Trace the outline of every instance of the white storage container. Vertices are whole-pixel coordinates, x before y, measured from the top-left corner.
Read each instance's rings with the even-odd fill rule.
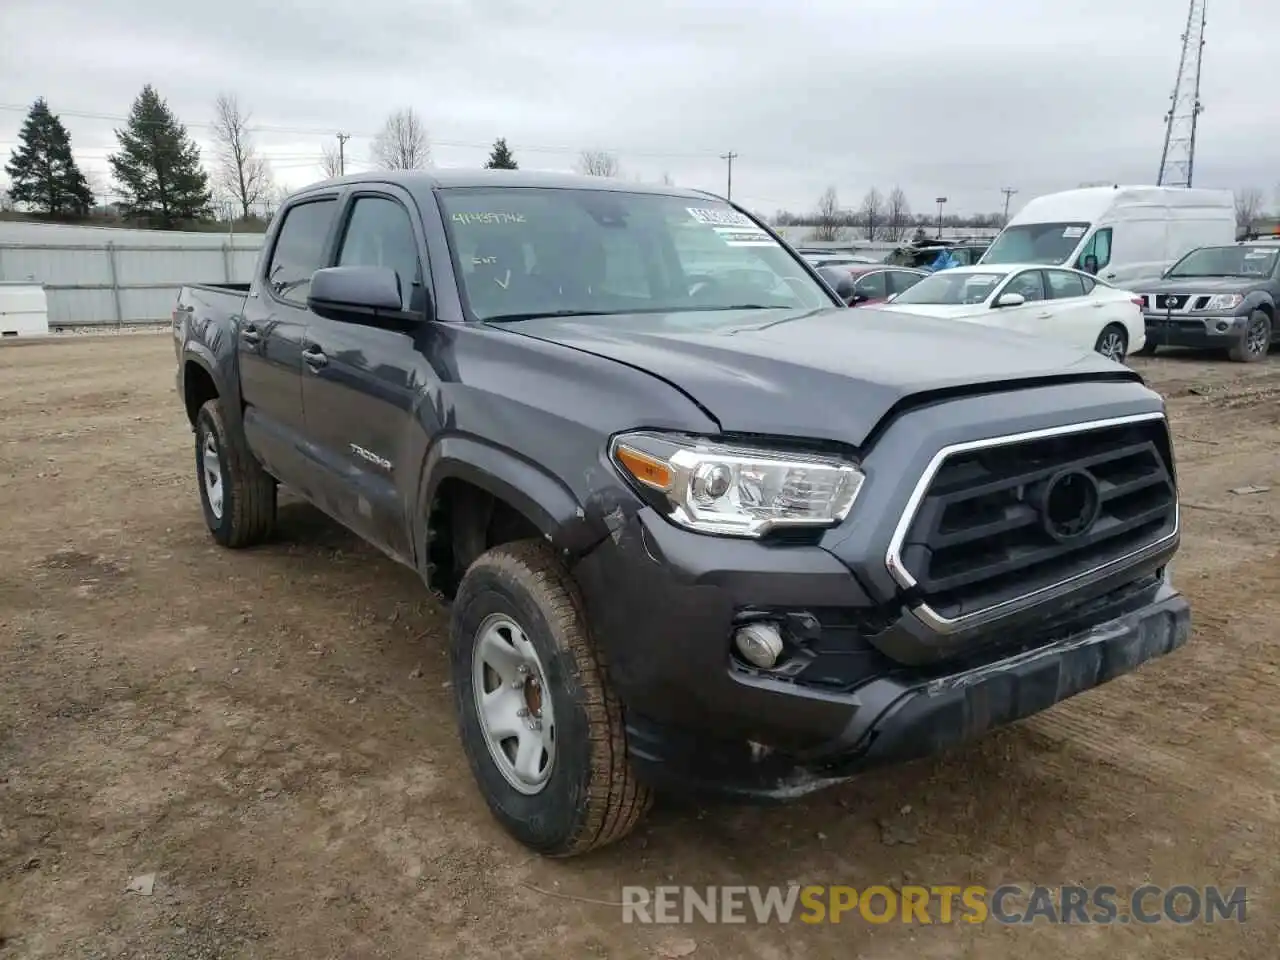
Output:
[[[47,297],[43,284],[27,281],[0,281],[0,336],[40,336],[49,334]]]

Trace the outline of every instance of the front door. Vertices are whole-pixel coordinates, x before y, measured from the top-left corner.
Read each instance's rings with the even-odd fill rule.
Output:
[[[428,360],[432,330],[430,322],[389,324],[363,320],[339,320],[315,317],[307,328],[302,352],[303,398],[308,435],[321,468],[314,501],[335,518],[402,561],[412,561],[407,509],[416,501],[417,470],[422,463],[421,428],[413,425],[422,398],[435,392],[439,381]],[[411,199],[390,187],[370,186],[351,196],[345,206],[344,222],[334,266],[391,266],[400,281],[404,309],[426,314],[430,298],[420,250],[425,249]]]
[[[306,438],[302,392],[302,347],[305,330],[312,317],[305,304],[312,273],[322,265],[337,208],[336,195],[298,203],[287,210],[262,275],[255,277],[236,331],[240,386],[245,407],[245,432],[250,447],[267,470],[282,481],[292,483],[306,473],[302,453]]]

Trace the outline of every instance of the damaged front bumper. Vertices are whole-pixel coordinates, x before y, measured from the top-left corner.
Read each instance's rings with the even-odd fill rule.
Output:
[[[759,543],[691,537],[643,513],[576,567],[596,636],[609,660],[612,678],[626,710],[629,752],[638,774],[655,787],[743,799],[784,800],[843,781],[872,766],[931,755],[1095,687],[1182,646],[1190,636],[1190,605],[1171,585],[1165,568],[1135,573],[1135,580],[1036,622],[991,627],[967,658],[918,667],[890,660],[865,641],[868,613],[877,608],[847,567],[820,547],[771,548]],[[811,611],[819,625],[814,675],[781,680],[743,669],[729,651],[732,627],[744,606]],[[882,631],[924,627],[909,610],[899,610],[895,622],[877,625]]]

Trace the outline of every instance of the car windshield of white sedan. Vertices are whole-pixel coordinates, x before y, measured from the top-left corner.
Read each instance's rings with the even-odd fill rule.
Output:
[[[983,256],[983,265],[992,264],[1027,263],[1061,265],[1072,254],[1089,229],[1090,224],[1086,222],[1053,222],[1016,225],[1006,227]]]
[[[964,273],[956,271],[945,271],[933,274],[919,281],[894,299],[893,304],[942,305],[972,305],[984,302],[994,289],[1008,274],[1001,272],[986,272]]]
[[[1280,249],[1272,247],[1254,247],[1224,246],[1202,248],[1189,253],[1169,271],[1168,276],[1174,278],[1205,277],[1270,276],[1275,268]]]
[[[616,314],[775,309],[831,308],[836,305],[798,260],[752,220],[719,200],[611,190],[531,188],[459,188],[439,191],[457,273],[470,312],[475,319],[496,322],[546,316],[604,316]]]

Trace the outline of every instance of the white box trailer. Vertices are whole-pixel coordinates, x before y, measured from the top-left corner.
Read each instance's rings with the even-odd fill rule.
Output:
[[[1172,263],[1196,247],[1234,243],[1236,234],[1234,194],[1228,190],[1173,187],[1119,186],[1076,189],[1040,196],[1027,203],[1008,223],[979,262],[985,264],[1014,263],[1039,263],[1083,269],[1114,285],[1127,288],[1138,281],[1157,278]]]
[[[43,284],[24,281],[0,282],[0,336],[40,336],[49,334],[47,297]]]

